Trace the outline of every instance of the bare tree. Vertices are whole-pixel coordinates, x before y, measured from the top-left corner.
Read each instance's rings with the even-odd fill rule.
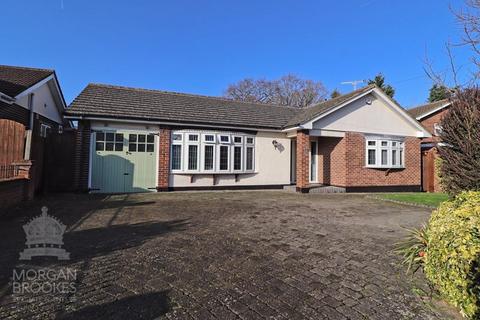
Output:
[[[302,108],[325,100],[327,96],[328,92],[322,82],[305,79],[302,79],[294,75],[290,74],[275,80],[258,79],[258,80],[248,78],[240,81],[234,84],[229,85],[224,95],[229,98],[240,101],[257,102]]]
[[[480,190],[480,90],[477,86],[466,89],[458,90],[456,97],[452,101],[452,105],[442,121],[442,131],[440,135],[445,145],[438,149],[441,156],[440,174],[443,187],[449,194],[455,194],[463,190]]]

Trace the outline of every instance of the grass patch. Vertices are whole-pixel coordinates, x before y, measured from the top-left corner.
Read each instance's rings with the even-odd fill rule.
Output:
[[[398,193],[378,194],[377,196],[384,199],[393,200],[399,201],[407,203],[425,205],[434,207],[438,207],[441,202],[448,200],[448,195],[443,193],[431,193],[420,192],[416,193]]]

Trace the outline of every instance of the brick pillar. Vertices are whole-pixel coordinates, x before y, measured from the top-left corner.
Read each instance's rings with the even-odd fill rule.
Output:
[[[161,128],[159,134],[159,157],[158,182],[157,191],[161,192],[162,191],[168,191],[169,189],[170,160],[170,150],[171,130],[168,128]]]
[[[75,191],[88,191],[89,160],[90,156],[90,143],[91,131],[89,122],[79,121],[75,136],[75,146],[74,169],[74,179],[73,183]]]
[[[297,131],[296,158],[296,188],[297,192],[308,193],[309,177],[309,163],[310,143],[310,139],[308,131]]]
[[[29,160],[25,160],[18,162],[12,163],[13,165],[18,166],[18,170],[19,170],[18,174],[21,178],[25,179],[24,188],[23,200],[32,200],[34,197],[34,187],[35,185],[33,176],[32,171],[33,161]]]

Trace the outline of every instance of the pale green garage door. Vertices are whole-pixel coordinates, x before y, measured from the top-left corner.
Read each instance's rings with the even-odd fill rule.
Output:
[[[144,192],[155,191],[157,171],[157,143],[158,137],[152,133],[132,131],[97,131],[93,133],[92,159],[91,184],[92,192],[105,193],[117,193]]]

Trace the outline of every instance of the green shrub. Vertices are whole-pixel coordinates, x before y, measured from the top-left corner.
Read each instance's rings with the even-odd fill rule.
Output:
[[[394,251],[399,254],[403,256],[402,264],[407,266],[407,273],[412,270],[414,274],[424,263],[425,253],[427,249],[428,239],[428,231],[427,226],[423,225],[421,229],[407,229],[408,235],[404,241],[398,243]]]
[[[427,278],[447,301],[458,307],[463,315],[472,319],[480,319],[480,192],[462,192],[452,200],[442,203],[438,209],[434,211],[428,225],[427,250],[424,258],[424,271]]]

